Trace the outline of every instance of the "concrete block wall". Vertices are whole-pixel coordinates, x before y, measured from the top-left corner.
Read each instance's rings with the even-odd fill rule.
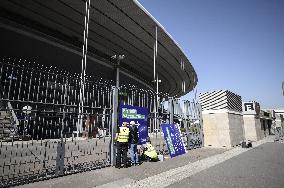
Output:
[[[243,116],[244,122],[244,131],[245,139],[247,140],[256,141],[261,139],[265,136],[264,135],[261,130],[261,125],[260,120],[257,116],[253,115],[245,115]]]
[[[235,146],[241,143],[244,139],[244,131],[243,126],[244,124],[243,115],[239,113],[228,113],[229,125],[230,130],[231,146]]]
[[[264,138],[264,135],[262,130],[261,129],[261,124],[260,119],[261,118],[257,117],[255,123],[256,126],[257,140],[260,140]]]
[[[230,140],[229,137],[230,137],[228,129],[229,129],[228,124],[228,119],[226,114],[220,114],[222,113],[216,114],[212,114],[208,113],[210,114],[203,114],[203,121],[204,141],[204,145],[207,146],[222,147],[230,144]]]
[[[225,147],[229,148],[239,144],[243,141],[243,118],[241,114],[237,113],[232,113],[228,111],[226,111],[220,112],[219,110],[215,112],[217,113],[211,112],[203,112],[203,121],[204,141],[204,145],[206,146],[219,147]]]

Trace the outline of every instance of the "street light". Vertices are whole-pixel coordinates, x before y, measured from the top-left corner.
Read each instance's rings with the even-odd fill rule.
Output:
[[[116,87],[119,88],[119,71],[120,61],[124,59],[125,57],[125,55],[123,54],[119,55],[115,54],[116,55],[111,56],[111,60],[112,59],[116,60]]]
[[[114,138],[117,131],[118,115],[118,99],[119,81],[119,69],[120,61],[124,59],[125,57],[126,56],[122,54],[118,55],[116,54],[112,56],[111,55],[111,59],[116,60],[116,66],[115,64],[116,72],[116,87],[113,88],[113,104],[112,121],[112,127],[111,132],[112,130],[111,136],[112,134],[111,141],[111,151],[110,155],[111,163],[114,167],[116,165],[115,150],[116,152],[115,142]]]

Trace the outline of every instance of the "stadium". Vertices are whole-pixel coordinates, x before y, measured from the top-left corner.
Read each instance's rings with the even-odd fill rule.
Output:
[[[10,0],[0,2],[0,32],[1,36],[0,63],[0,134],[1,146],[5,147],[9,155],[2,153],[3,157],[10,156],[10,161],[15,161],[16,166],[3,160],[0,164],[1,171],[0,176],[3,186],[17,185],[48,177],[55,177],[59,175],[76,173],[113,165],[115,148],[113,140],[119,117],[119,105],[127,105],[141,107],[147,109],[148,114],[143,115],[147,120],[146,132],[159,152],[166,153],[167,151],[160,124],[177,122],[192,131],[192,138],[199,140],[188,142],[191,148],[201,147],[202,143],[200,119],[200,106],[194,102],[178,100],[180,97],[193,90],[198,82],[197,75],[186,55],[178,44],[158,21],[136,0],[98,0],[94,1],[54,0],[48,1],[32,0],[26,1]],[[24,169],[28,169],[34,173],[29,175]],[[27,157],[17,157],[21,154]],[[92,130],[86,130],[89,126]],[[29,148],[28,152],[23,148]],[[84,138],[86,131],[88,135]]]
[[[114,80],[115,64],[110,58],[117,54],[124,54],[125,58],[120,65],[122,80],[126,80],[139,83],[147,87],[153,88],[153,50],[155,42],[155,27],[157,27],[157,40],[158,44],[157,67],[156,71],[162,81],[159,87],[160,91],[167,93],[171,96],[179,97],[191,91],[197,85],[197,76],[193,68],[188,59],[179,46],[161,25],[136,1],[124,1],[109,0],[105,1],[91,1],[88,44],[87,75],[91,75],[106,80]],[[2,55],[7,57],[25,59],[49,66],[54,66],[72,72],[80,73],[81,67],[84,24],[85,9],[85,5],[84,1],[59,0],[46,2],[38,1],[7,1],[1,2],[1,36],[2,40],[1,51]],[[183,91],[182,84],[185,81],[185,88]]]
[[[64,93],[68,96],[67,102],[69,106],[65,111],[78,113],[78,109],[74,107],[80,103],[80,96],[71,90],[79,91],[82,71],[82,47],[84,43],[85,19],[87,5],[85,1],[78,1],[64,0],[43,2],[38,0],[34,1],[14,1],[1,1],[1,21],[0,25],[2,42],[1,49],[2,67],[1,71],[2,98],[10,100],[13,109],[20,110],[27,106],[31,106],[33,110],[55,112],[47,116],[58,116],[63,110],[63,106],[60,110],[57,106],[64,105],[64,99],[60,98]],[[109,0],[105,1],[91,1],[89,16],[85,76],[89,82],[112,86],[117,82],[117,69],[119,69],[119,78],[121,89],[123,85],[127,90],[131,87],[153,91],[151,95],[155,96],[157,92],[161,95],[171,97],[179,97],[191,91],[197,85],[197,76],[188,59],[180,47],[158,21],[148,13],[138,1],[124,1]],[[87,93],[92,90],[90,84],[85,83],[86,87],[85,95],[86,97],[84,106],[110,106],[107,104],[91,104],[92,96]],[[97,98],[101,98],[102,93],[110,93],[108,88],[104,88]],[[83,112],[92,111],[91,113],[103,113],[90,108]],[[123,56],[118,65],[118,59],[113,57]],[[159,80],[158,87],[154,80]],[[67,88],[64,89],[66,82],[68,82]],[[36,121],[49,121],[41,119]],[[71,81],[66,77],[72,77]],[[40,97],[35,95],[41,93]],[[106,96],[102,97],[107,101]],[[138,102],[139,98],[133,101]]]

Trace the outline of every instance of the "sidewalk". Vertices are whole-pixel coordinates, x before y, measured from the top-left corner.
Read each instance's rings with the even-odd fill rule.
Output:
[[[139,166],[132,167],[125,169],[118,169],[111,167],[92,171],[78,174],[71,175],[49,180],[25,185],[18,187],[25,188],[34,188],[38,187],[49,188],[55,188],[95,187],[103,188],[114,187],[165,187],[177,181],[190,176],[224,161],[251,149],[244,149],[239,147],[228,150],[229,149],[210,148],[206,147],[193,150],[189,150],[187,154],[170,159],[171,158],[166,158],[166,160],[162,162],[146,162]],[[273,141],[273,138],[269,137],[252,144],[254,148],[264,143]]]
[[[165,172],[137,181],[132,181],[131,183],[125,184],[124,183],[123,187],[128,188],[138,187],[141,188],[141,187],[146,188],[158,188],[171,187],[172,184],[182,181],[182,180],[190,177],[202,171],[224,162],[239,155],[244,153],[253,149],[258,149],[258,145],[259,146],[268,142],[273,142],[274,138],[274,136],[269,136],[262,140],[252,143],[253,147],[251,148],[246,148],[236,147],[224,152],[220,154],[214,155],[180,167],[175,168]],[[200,183],[204,180],[200,179]]]
[[[226,151],[226,149],[208,148],[198,148],[200,149],[189,150],[187,154],[173,158],[172,159],[167,157],[163,162],[145,162],[139,166],[130,167],[126,169],[117,169],[113,167],[110,167],[82,173],[70,175],[66,176],[45,181],[37,182],[17,187],[26,188],[35,188],[39,187],[44,188],[61,188],[94,187],[99,186],[113,182],[116,184],[120,184],[120,183],[125,185],[131,182],[126,180],[133,180],[137,181],[172,169],[183,166],[196,161],[218,154],[222,153]],[[121,182],[116,182],[119,180],[124,180]]]

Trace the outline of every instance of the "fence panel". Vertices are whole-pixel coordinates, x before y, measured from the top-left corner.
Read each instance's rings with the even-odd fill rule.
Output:
[[[129,87],[122,86],[120,90],[120,102],[124,104],[130,104],[130,105],[147,107],[149,111],[148,120],[148,134],[149,138],[156,149],[160,154],[168,154],[168,150],[160,124],[165,123],[170,123],[170,114],[172,111],[173,119],[172,123],[179,124],[182,136],[187,149],[191,149],[198,148],[203,146],[203,135],[202,124],[201,109],[200,104],[194,101],[187,101],[189,100],[182,101],[179,99],[172,98],[170,101],[168,96],[159,92],[159,100],[157,104],[157,95],[154,91],[150,90],[141,89],[132,87],[130,90]],[[172,101],[172,104],[169,102]],[[172,110],[169,108],[172,107]]]
[[[80,103],[81,81],[79,75],[65,72],[53,67],[45,67],[41,65],[23,60],[9,59],[2,59],[0,63],[0,138],[1,142],[0,151],[0,172],[1,186],[7,186],[36,181],[61,175],[80,172],[82,171],[105,167],[110,165],[110,138],[112,106],[112,94],[111,85],[103,84],[94,81],[88,76],[84,85],[84,95],[83,112]]]

